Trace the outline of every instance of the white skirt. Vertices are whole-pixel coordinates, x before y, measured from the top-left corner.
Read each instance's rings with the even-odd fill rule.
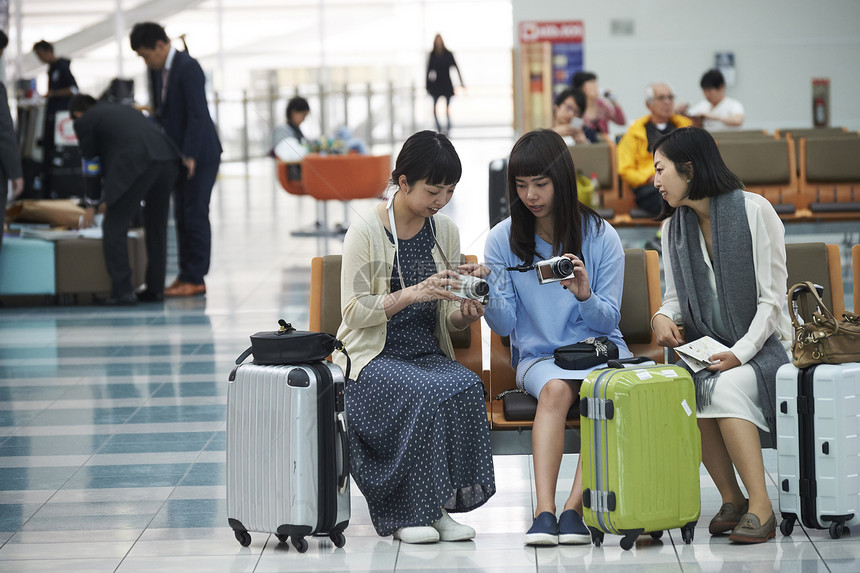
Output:
[[[697,418],[737,418],[749,421],[764,431],[769,432],[761,407],[755,370],[749,363],[722,372],[716,382],[710,405],[697,412]]]

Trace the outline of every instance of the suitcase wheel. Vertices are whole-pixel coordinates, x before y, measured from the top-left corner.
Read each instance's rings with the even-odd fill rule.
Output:
[[[291,540],[293,545],[299,553],[303,553],[307,551],[308,547],[308,543],[304,537],[292,537]]]
[[[621,548],[626,551],[632,549],[635,543],[635,541],[639,534],[634,534],[632,535],[626,535],[621,539],[620,544]]]
[[[832,522],[829,527],[829,534],[832,539],[839,539],[842,535],[845,528],[843,522]]]
[[[345,545],[346,541],[345,535],[341,532],[333,532],[330,536],[331,540],[337,548],[341,548]]]
[[[604,536],[603,532],[595,528],[590,528],[591,532],[591,536],[592,542],[595,547],[601,547],[603,542]]]
[[[790,536],[792,533],[794,528],[794,524],[795,520],[792,518],[783,518],[780,523],[780,531],[783,536]]]
[[[694,535],[695,528],[686,526],[681,529],[682,539],[685,544],[691,544],[693,540]]]
[[[651,538],[655,540],[661,539],[664,533],[661,529],[660,531],[655,531],[650,533]]]
[[[278,534],[276,534],[276,537],[280,543],[286,543],[289,538],[288,535]]]
[[[236,538],[243,547],[248,547],[251,542],[251,535],[247,531],[241,530],[235,530],[234,533]]]

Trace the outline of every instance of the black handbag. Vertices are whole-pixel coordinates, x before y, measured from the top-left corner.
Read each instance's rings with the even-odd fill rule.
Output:
[[[580,370],[603,364],[609,360],[619,358],[619,353],[617,345],[604,336],[599,337],[592,337],[580,342],[555,349],[554,354],[555,364],[561,368],[569,370]]]
[[[251,346],[242,353],[236,360],[237,365],[242,363],[249,355],[253,354],[253,363],[260,365],[288,365],[315,362],[323,359],[330,355],[336,350],[343,352],[347,359],[347,366],[345,378],[349,378],[351,362],[342,342],[335,337],[327,333],[302,331],[298,331],[289,323],[280,318],[279,322],[280,328],[276,331],[266,331],[256,333],[250,337]]]

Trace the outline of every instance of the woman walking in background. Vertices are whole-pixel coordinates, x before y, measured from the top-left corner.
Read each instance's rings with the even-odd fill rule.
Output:
[[[460,70],[455,60],[453,53],[446,48],[440,34],[436,34],[433,47],[429,57],[426,76],[426,90],[433,98],[433,113],[437,131],[447,134],[451,129],[450,110],[450,100],[455,94],[449,68],[454,67],[457,71],[461,87],[465,87]],[[440,98],[445,98],[445,114],[448,126],[443,130],[437,114],[437,105]]]

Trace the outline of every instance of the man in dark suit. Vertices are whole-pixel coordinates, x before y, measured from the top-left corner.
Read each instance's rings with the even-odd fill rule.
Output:
[[[199,63],[185,52],[178,51],[173,47],[162,26],[156,23],[148,22],[135,24],[130,35],[131,47],[145,62],[150,71],[151,97],[158,121],[180,149],[186,177],[182,178],[174,193],[174,215],[177,227],[179,260],[179,276],[165,292],[165,296],[192,296],[206,293],[204,277],[209,272],[211,247],[211,231],[209,219],[209,202],[220,164],[221,144],[209,112],[205,92],[205,77]]]
[[[85,165],[85,176],[101,177],[102,185],[88,185],[87,207],[85,213],[85,224],[91,224],[98,204],[105,203],[104,219],[102,224],[105,265],[112,281],[112,294],[101,302],[108,305],[133,305],[139,301],[162,301],[164,296],[167,250],[166,239],[170,192],[179,174],[180,156],[174,144],[158,126],[132,107],[109,103],[98,103],[91,96],[79,94],[73,97],[69,107]],[[136,295],[133,291],[127,244],[127,232],[132,219],[139,209],[142,199],[147,255],[146,290]]]
[[[33,50],[38,59],[43,63],[48,64],[48,90],[45,96],[46,100],[45,115],[41,144],[43,152],[43,161],[42,176],[43,188],[52,193],[56,192],[67,193],[70,189],[55,189],[55,183],[52,170],[56,160],[62,161],[57,154],[57,149],[54,141],[56,121],[56,116],[58,112],[67,110],[71,98],[78,90],[76,81],[70,69],[70,59],[55,56],[53,45],[44,39],[34,44]]]
[[[5,86],[0,82],[0,211],[5,214],[7,195],[8,180],[12,180],[12,194],[13,198],[19,195],[23,190],[24,185],[20,158],[15,130],[8,104],[8,96]],[[0,58],[8,44],[8,36],[0,29]],[[0,229],[0,247],[2,247],[3,233]]]

